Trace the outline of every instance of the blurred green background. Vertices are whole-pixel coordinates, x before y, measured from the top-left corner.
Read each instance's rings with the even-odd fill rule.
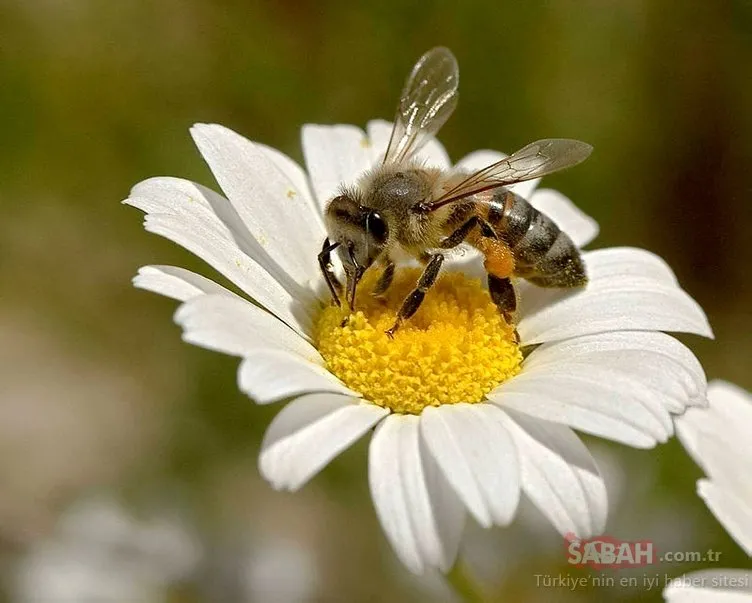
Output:
[[[717,341],[684,338],[705,366],[709,378],[725,378],[751,390],[752,224],[750,169],[752,162],[752,6],[747,0],[647,0],[439,3],[387,0],[377,3],[327,2],[0,0],[0,486],[0,600],[25,601],[18,577],[39,547],[61,537],[57,518],[78,501],[113,495],[137,523],[162,512],[177,513],[195,540],[198,559],[159,589],[153,601],[374,602],[453,600],[437,581],[413,579],[396,561],[380,531],[368,495],[363,442],[345,454],[296,495],[272,492],[260,479],[255,465],[261,434],[277,409],[256,407],[235,389],[236,360],[185,345],[171,319],[175,303],[131,288],[130,279],[140,265],[165,262],[212,274],[182,249],[141,230],[141,213],[119,205],[134,183],[154,175],[177,175],[215,186],[186,132],[192,122],[219,122],[301,160],[299,129],[304,122],[360,124],[377,117],[390,119],[404,78],[415,60],[432,45],[448,45],[458,57],[462,75],[460,106],[440,136],[454,160],[477,148],[515,149],[539,137],[574,137],[594,144],[595,152],[581,168],[546,179],[599,221],[602,233],[593,246],[635,245],[657,252],[673,266],[682,284],[707,310]],[[613,506],[608,533],[619,538],[654,540],[657,550],[720,550],[720,567],[742,567],[750,563],[694,494],[699,472],[675,440],[653,451],[637,451],[588,439],[609,478]],[[465,555],[493,601],[658,601],[661,589],[591,587],[574,591],[536,586],[535,574],[592,575],[567,567],[562,540],[531,510],[511,527],[486,532],[471,528],[465,541]],[[675,562],[647,572],[676,576],[704,564]]]

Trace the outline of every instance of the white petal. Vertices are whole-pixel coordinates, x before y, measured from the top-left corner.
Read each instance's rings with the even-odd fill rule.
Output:
[[[183,329],[183,339],[188,342],[206,348],[237,356],[245,356],[255,351],[269,349],[286,350],[317,363],[324,365],[322,358],[313,346],[269,313],[244,300],[223,295],[204,295],[192,299],[182,304],[175,313],[175,320]]]
[[[749,570],[733,569],[706,569],[680,576],[673,579],[663,591],[664,599],[669,603],[752,603],[752,574]]]
[[[371,157],[370,144],[363,131],[352,125],[323,125],[305,124],[302,130],[302,142],[306,165],[317,201],[323,214],[326,205],[338,192],[342,185],[352,186],[363,173],[371,167]]]
[[[475,172],[501,160],[507,157],[507,155],[498,151],[488,150],[479,150],[471,153],[464,157],[455,165],[455,169],[470,172]],[[529,201],[541,179],[537,178],[507,187],[510,190]]]
[[[464,530],[466,515],[465,507],[446,478],[444,473],[427,448],[425,441],[421,437],[420,448],[426,485],[435,515],[435,522],[442,550],[439,560],[438,570],[447,572],[455,563],[462,535]]]
[[[669,265],[659,256],[645,249],[626,247],[614,247],[585,253],[588,270],[591,280],[600,280],[611,277],[624,276],[646,277],[665,284],[678,284],[676,277]]]
[[[698,464],[710,474],[711,468],[705,460],[702,445],[713,440],[720,440],[727,443],[727,447],[737,458],[739,451],[750,450],[749,431],[748,426],[752,424],[752,396],[737,386],[720,380],[715,380],[709,385],[707,395],[710,404],[708,408],[691,409],[676,419],[677,434],[685,448]],[[748,454],[749,462],[752,463],[752,449]]]
[[[580,538],[586,538],[603,531],[607,519],[608,503],[605,485],[590,453],[574,432],[567,427],[528,417],[523,414],[512,411],[504,411],[505,423],[518,449],[521,466],[522,489],[562,535],[573,534]]]
[[[708,477],[721,489],[736,497],[739,501],[746,501],[750,513],[752,513],[752,445],[749,441],[749,424],[737,425],[739,431],[746,431],[742,440],[734,427],[726,426],[719,431],[712,433],[701,431],[698,438],[698,456],[701,462],[699,463],[705,470]],[[712,410],[712,403],[708,410]]]
[[[701,479],[697,485],[700,496],[717,519],[721,523],[728,533],[742,548],[748,555],[752,557],[752,503],[749,498],[743,499],[736,495],[737,489],[728,486],[719,480],[719,482]],[[749,463],[747,467],[730,469],[738,472],[750,470]],[[750,474],[737,476],[740,481],[745,479],[750,480]],[[738,487],[739,495],[744,490]]]
[[[525,370],[539,369],[551,365],[566,365],[571,362],[604,366],[631,376],[660,393],[663,404],[670,412],[682,412],[688,404],[705,404],[706,380],[704,372],[698,360],[690,350],[676,339],[663,333],[639,331],[623,331],[590,335],[541,345],[524,361]]]
[[[430,138],[424,145],[415,155],[415,159],[428,167],[435,167],[444,170],[449,170],[451,167],[451,162],[448,154],[442,143],[435,138]]]
[[[714,381],[708,389],[709,407],[689,409],[683,416],[676,418],[677,432],[686,449],[712,480],[742,500],[752,501],[752,443],[749,438],[750,412],[752,408],[752,396],[730,384]]]
[[[183,179],[166,177],[156,177],[144,181],[134,186],[124,203],[140,209],[148,214],[146,222],[147,230],[166,237],[185,247],[185,240],[173,238],[173,227],[180,232],[195,230],[204,233],[210,233],[211,239],[204,243],[190,239],[193,243],[189,250],[211,264],[242,288],[253,288],[255,280],[277,281],[293,296],[313,298],[312,293],[301,288],[271,257],[253,237],[233,205],[226,198],[203,186]],[[248,263],[256,267],[251,274],[244,276],[234,271],[224,272],[228,267],[206,248],[215,240],[231,251],[233,256],[238,255],[250,258]]]
[[[489,400],[505,409],[514,409],[534,417],[564,424],[579,430],[639,448],[647,448],[667,439],[665,426],[628,391],[623,390],[624,383],[614,377],[614,381],[601,382],[596,375],[591,377],[586,370],[581,369],[575,374],[565,370],[555,371],[550,368],[546,370],[524,372],[503,384],[488,396]]]
[[[746,430],[738,428],[743,425],[752,425],[752,394],[733,384],[722,380],[712,380],[708,388],[708,397],[712,405],[712,412],[722,418],[726,418],[729,422],[737,427],[737,442],[748,441]]]
[[[127,199],[122,203],[136,207],[147,213],[162,213],[172,215],[191,215],[202,210],[206,210],[216,218],[219,214],[212,208],[216,205],[222,207],[229,202],[220,195],[210,189],[196,183],[184,179],[172,177],[155,177],[144,180],[133,186]],[[225,224],[229,232],[231,225]]]
[[[521,319],[518,325],[518,331],[523,342],[527,345],[609,331],[639,330],[687,332],[712,337],[712,332],[703,309],[685,292],[669,280],[674,277],[657,258],[640,250],[624,249],[611,249],[601,251],[585,252],[583,256],[588,269],[590,281],[584,289],[568,290],[539,288],[523,281],[518,286]]]
[[[129,198],[124,202],[150,214],[166,215],[185,218],[203,224],[236,246],[279,280],[280,275],[286,275],[255,240],[236,210],[228,199],[203,186],[183,179],[167,177],[156,177],[144,181],[134,186]]]
[[[704,399],[704,375],[698,361],[681,343],[663,333],[620,332],[593,335],[543,345],[533,351],[523,364],[522,375],[504,384],[489,396],[500,404],[509,403],[514,407],[547,419],[562,422],[574,427],[590,430],[597,424],[598,435],[613,438],[605,433],[619,427],[611,421],[629,422],[628,431],[634,426],[662,442],[673,433],[670,412],[683,412],[686,406]],[[545,398],[523,408],[518,406],[523,400],[516,398],[509,400],[503,396],[515,392],[541,395]],[[578,409],[567,408],[573,398]],[[596,414],[589,419],[584,416],[588,410]],[[557,386],[572,391],[557,393]],[[636,404],[642,405],[654,420],[647,415]],[[539,387],[536,378],[544,385],[552,378],[552,383]],[[546,404],[552,414],[546,414]]]
[[[368,122],[367,127],[368,138],[371,148],[371,156],[373,164],[376,165],[383,161],[384,156],[391,135],[392,123],[384,120],[373,120]],[[449,170],[451,167],[451,162],[444,146],[437,139],[433,138],[428,140],[425,144],[414,156],[416,160],[427,166],[439,168],[443,170]]]
[[[234,283],[248,295],[301,334],[307,337],[311,330],[313,302],[302,294],[294,296],[259,265],[216,229],[191,218],[171,216],[162,214],[151,214],[146,216],[145,225],[146,230],[165,237],[177,243],[201,258]]]
[[[406,488],[400,475],[405,465],[419,463],[421,458],[407,459],[412,454],[417,456],[415,451],[407,449],[403,452],[401,448],[407,444],[403,442],[402,429],[406,417],[399,415],[393,415],[384,420],[377,428],[369,446],[369,483],[376,512],[386,536],[399,559],[414,573],[422,573],[426,567],[412,520],[410,502],[407,497]],[[423,493],[426,498],[425,483],[413,484],[413,488],[423,488]]]
[[[480,280],[484,287],[487,281],[487,272],[484,266],[484,258],[478,251],[471,247],[466,245],[461,245],[456,251],[451,254],[447,255],[446,260],[443,265],[445,270],[459,272],[463,273],[467,278]]]
[[[275,165],[293,184],[295,190],[301,192],[301,201],[305,202],[311,209],[310,215],[316,219],[320,226],[320,230],[324,232],[324,224],[321,209],[313,193],[308,176],[301,166],[295,161],[285,154],[274,148],[260,143],[256,143],[257,147],[261,149]]]
[[[377,165],[382,162],[390,139],[392,128],[392,123],[385,120],[378,119],[369,121],[366,129],[370,145],[371,159],[373,165]]]
[[[752,396],[740,388],[722,381],[713,381],[708,388],[709,407],[689,409],[683,416],[676,419],[677,433],[688,452],[705,471],[709,479],[698,481],[698,492],[712,512],[730,534],[748,554],[752,556],[752,444],[749,439],[749,426],[752,422]]]
[[[203,294],[219,294],[231,296],[236,295],[232,292],[211,280],[183,268],[163,265],[153,265],[140,268],[137,275],[133,279],[134,286],[138,288],[151,291],[179,301],[184,301]]]
[[[643,249],[631,248],[608,248],[590,252],[584,252],[590,284],[611,278],[635,276],[640,277],[646,277],[672,286],[677,284],[676,278],[670,268],[660,257]],[[580,290],[558,289],[546,289],[537,287],[525,282],[520,282],[518,286],[521,305],[521,312],[524,317],[529,317],[558,301],[580,293]]]
[[[582,404],[599,410],[612,404],[624,405],[624,415],[634,414],[634,424],[656,438],[659,442],[664,443],[674,434],[673,423],[668,407],[677,405],[675,401],[665,396],[660,392],[648,386],[642,379],[640,374],[630,374],[622,371],[620,365],[610,366],[605,363],[572,362],[568,361],[537,371],[529,371],[531,380],[533,372],[539,375],[556,375],[565,376],[565,382],[576,381],[583,389]],[[590,390],[594,383],[597,391]],[[605,404],[599,403],[605,397]]]
[[[459,497],[482,526],[488,527],[492,524],[507,525],[513,517],[519,500],[520,488],[519,468],[516,449],[502,421],[500,409],[488,404],[454,404],[426,408],[421,415],[421,434],[430,452]]]
[[[561,193],[552,189],[537,189],[529,200],[534,207],[544,213],[554,221],[561,230],[568,234],[575,244],[579,247],[583,247],[595,239],[599,231],[598,223],[594,219],[583,212],[569,199]]]
[[[236,284],[251,297],[300,331],[306,333],[309,320],[297,321],[289,310],[294,303],[312,303],[313,294],[294,283],[286,273],[279,268],[257,244],[228,200],[207,188],[186,180],[160,177],[146,180],[133,187],[130,197],[123,202],[147,212],[145,223],[146,230],[165,237],[194,253]]]
[[[752,394],[733,384],[722,380],[714,380],[709,384],[708,391],[708,397],[711,401],[715,412],[731,421],[736,422],[737,426],[743,424],[748,425],[752,424]]]
[[[391,415],[379,425],[372,439],[369,451],[369,481],[376,512],[387,537],[400,560],[414,573],[421,573],[432,566],[447,572],[456,556],[463,515],[458,512],[458,505],[452,501],[452,490],[446,487],[439,471],[428,470],[424,459],[430,459],[428,452],[422,447],[419,435],[419,418],[411,415]]]
[[[211,169],[217,181],[257,243],[266,251],[273,260],[299,284],[306,284],[316,269],[316,255],[325,234],[310,202],[306,200],[307,191],[298,189],[296,182],[287,176],[263,149],[231,130],[217,124],[196,124],[191,129],[191,133],[199,150]]]
[[[335,457],[351,445],[387,414],[387,410],[369,403],[358,404],[356,399],[335,394],[310,394],[299,398],[288,404],[274,419],[265,434],[259,460],[261,475],[270,482],[275,489],[297,490],[322,469]]]
[[[318,392],[330,392],[357,398],[359,394],[349,389],[328,371],[317,364],[289,352],[264,349],[251,352],[246,354],[238,372],[239,389],[262,405],[305,393]]]

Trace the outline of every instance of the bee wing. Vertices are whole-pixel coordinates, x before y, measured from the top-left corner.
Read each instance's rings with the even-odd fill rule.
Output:
[[[436,47],[425,53],[415,65],[404,86],[397,109],[394,125],[384,159],[384,163],[400,163],[407,159],[424,145],[430,137],[435,135],[450,116],[456,106],[459,75],[458,64],[451,51],[443,47]]]
[[[578,164],[587,158],[592,151],[592,146],[586,143],[569,139],[543,139],[529,144],[505,159],[490,165],[470,175],[427,206],[430,210],[434,210],[451,202],[483,191],[540,177]]]

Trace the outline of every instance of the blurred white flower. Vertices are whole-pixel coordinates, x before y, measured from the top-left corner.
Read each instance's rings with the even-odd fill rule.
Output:
[[[246,599],[250,603],[257,601],[274,601],[280,603],[301,603],[312,600],[318,587],[319,575],[314,556],[307,546],[292,540],[274,539],[260,543],[246,558],[241,576]]]
[[[226,539],[216,543],[206,555],[206,563],[199,572],[198,591],[204,601],[231,601],[239,603],[250,603],[272,601],[276,603],[302,603],[320,600],[322,583],[319,559],[308,541],[269,534],[248,533],[241,528],[238,534],[239,538]],[[269,532],[268,526],[263,526],[263,532]]]
[[[134,603],[156,603],[166,601],[166,587],[187,577],[197,566],[201,557],[200,545],[176,518],[156,517],[145,520],[135,519],[114,501],[103,499],[91,499],[76,505],[62,516],[53,536],[36,544],[20,561],[15,575],[14,600],[20,603]]]
[[[752,396],[737,386],[720,380],[710,382],[708,390],[709,407],[700,409],[691,409],[676,420],[678,436],[691,456],[706,473],[708,478],[697,480],[698,493],[721,524],[748,555],[752,556],[752,443],[749,438],[752,427]],[[664,596],[667,601],[679,603],[752,602],[752,570],[712,569],[680,576],[665,589]]]
[[[489,326],[498,316],[485,291],[467,277],[483,269],[477,254],[470,254],[451,265],[443,292],[429,294],[421,310],[441,316],[430,327],[451,339],[440,340],[425,330],[406,327],[389,343],[368,332],[368,315],[338,339],[323,340],[340,327],[319,272],[316,258],[324,239],[323,208],[341,184],[352,185],[383,156],[391,127],[386,121],[369,122],[367,134],[350,125],[304,127],[303,146],[308,173],[281,152],[251,141],[219,125],[197,125],[191,130],[195,141],[227,198],[190,181],[157,177],[136,185],[125,202],[146,212],[145,229],[175,241],[209,263],[243,292],[244,298],[193,272],[168,265],[141,268],[134,285],[183,301],[175,317],[187,342],[243,358],[238,375],[239,387],[261,405],[293,397],[268,428],[260,456],[260,472],[277,489],[296,490],[365,433],[376,427],[369,450],[369,480],[377,515],[397,555],[413,573],[435,568],[446,571],[454,562],[467,512],[485,527],[510,523],[523,491],[563,535],[571,531],[583,538],[603,530],[607,509],[606,491],[593,459],[573,429],[647,449],[673,435],[672,414],[705,401],[705,376],[696,358],[686,347],[660,330],[712,335],[703,310],[680,288],[672,271],[659,257],[639,249],[617,248],[583,253],[590,282],[583,291],[544,290],[521,281],[517,286],[520,303],[518,330],[522,346],[539,346],[524,358],[509,329]],[[537,180],[517,185],[515,190],[548,215],[581,247],[594,238],[598,227],[558,191],[536,190]],[[445,149],[434,139],[418,154],[428,165],[452,169]],[[471,402],[460,392],[477,385],[475,372],[494,371],[503,376]],[[457,167],[470,170],[500,159],[500,153],[481,150],[459,161]],[[438,397],[422,407],[406,406],[404,399],[427,393]],[[386,391],[383,397],[366,396],[355,381]]]

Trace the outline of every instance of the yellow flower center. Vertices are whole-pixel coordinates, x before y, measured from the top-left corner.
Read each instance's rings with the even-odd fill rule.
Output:
[[[398,413],[419,414],[424,407],[462,402],[477,403],[495,387],[519,372],[522,355],[514,336],[514,326],[506,323],[478,280],[472,280],[460,273],[445,273],[427,294],[423,303],[415,315],[403,323],[392,340],[385,333],[395,322],[397,310],[417,282],[420,272],[417,268],[397,271],[392,285],[384,297],[376,298],[371,294],[378,276],[375,271],[369,271],[359,286],[356,302],[357,312],[348,316],[348,310],[331,305],[322,311],[316,322],[316,344],[330,371],[369,401]]]

